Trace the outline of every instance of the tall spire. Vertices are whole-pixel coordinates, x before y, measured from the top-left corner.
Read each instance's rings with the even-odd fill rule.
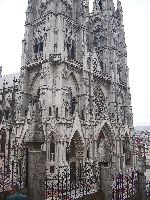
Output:
[[[96,14],[97,14],[106,10],[110,10],[114,9],[114,5],[113,0],[94,0],[93,5],[93,13]]]
[[[117,6],[116,13],[117,17],[120,22],[120,24],[123,24],[123,12],[121,2],[120,0],[117,0]]]
[[[32,118],[30,124],[29,123],[28,129],[26,133],[25,142],[29,144],[32,143],[36,143],[34,144],[40,143],[38,144],[42,143],[41,144],[45,142],[45,138],[43,129],[42,124],[42,122],[40,114],[41,113],[39,100],[38,97],[34,97],[34,98],[31,103],[34,109],[33,110]]]
[[[0,67],[0,77],[2,77],[2,64]]]
[[[73,0],[73,13],[74,19],[78,21],[81,16],[83,17],[88,15],[87,14],[89,13],[89,0]]]

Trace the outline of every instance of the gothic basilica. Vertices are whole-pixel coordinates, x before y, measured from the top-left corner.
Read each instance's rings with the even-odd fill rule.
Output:
[[[26,12],[25,31],[24,38],[22,42],[22,60],[20,74],[10,75],[4,77],[0,77],[0,115],[1,151],[4,151],[6,145],[8,149],[14,145],[20,148],[27,141],[35,142],[40,139],[42,132],[45,138],[45,142],[42,147],[46,154],[46,162],[49,173],[56,173],[58,169],[68,165],[74,167],[82,163],[102,163],[118,170],[134,165],[133,147],[130,141],[133,130],[133,120],[129,82],[129,69],[127,65],[127,54],[121,2],[118,0],[116,8],[112,0],[95,0],[93,3],[93,10],[91,14],[89,11],[89,0],[28,0],[28,6]],[[34,141],[31,129],[35,129]],[[8,150],[8,156],[10,156],[12,150]]]

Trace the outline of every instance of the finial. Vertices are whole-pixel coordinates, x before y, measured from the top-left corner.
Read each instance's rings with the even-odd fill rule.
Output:
[[[119,0],[117,0],[117,9],[122,10],[122,8],[121,1]]]
[[[2,77],[2,64],[0,67],[0,77]]]
[[[45,141],[44,130],[43,132],[42,121],[40,114],[39,116],[40,110],[40,104],[37,99],[35,102],[34,100],[32,107],[33,105],[34,110],[32,115],[32,119],[29,125],[28,129],[26,133],[25,142],[29,147],[30,145],[30,148],[37,149],[41,148],[41,146]]]
[[[123,13],[121,2],[120,0],[117,0],[117,6],[116,13],[117,17],[120,22],[120,24],[123,24],[123,16],[122,11]]]

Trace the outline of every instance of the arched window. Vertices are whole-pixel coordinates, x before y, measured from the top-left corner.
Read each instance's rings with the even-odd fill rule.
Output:
[[[70,149],[68,145],[66,148],[66,161],[69,162],[70,154]]]
[[[55,166],[50,166],[50,173],[54,173],[55,171]]]
[[[84,120],[85,120],[85,114],[83,109],[81,112],[81,119]]]
[[[126,165],[130,165],[131,163],[131,155],[130,140],[128,135],[126,132],[123,144],[123,152],[125,155],[125,163]]]
[[[58,106],[56,109],[56,118],[58,118]]]
[[[68,118],[68,110],[66,106],[65,109],[65,118]]]
[[[73,97],[71,103],[71,114],[73,115],[74,114],[77,102],[75,97]]]
[[[73,40],[72,42],[71,55],[71,59],[75,59],[75,42]]]
[[[34,53],[37,54],[38,52],[38,44],[37,42],[34,46]]]
[[[43,41],[40,41],[40,42],[36,39],[35,43],[33,47],[34,54],[39,54],[37,53],[43,52],[43,48],[44,44]]]
[[[104,70],[103,62],[101,60],[100,65],[102,73]]]
[[[75,110],[75,106],[76,100],[74,96],[73,98],[72,89],[70,88],[68,88],[68,98],[70,102],[70,114],[73,115]]]
[[[52,116],[52,110],[50,106],[49,109],[49,116]]]
[[[90,149],[88,149],[87,152],[87,158],[89,161],[90,155]]]
[[[43,43],[42,40],[39,44],[39,52],[43,51]]]
[[[56,143],[52,142],[50,144],[50,161],[55,161],[55,144]]]

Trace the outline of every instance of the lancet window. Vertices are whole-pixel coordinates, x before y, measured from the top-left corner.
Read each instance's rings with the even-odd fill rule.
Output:
[[[43,52],[43,48],[44,44],[41,38],[38,42],[38,39],[35,39],[35,43],[33,47],[33,51],[36,56],[37,59],[37,55],[41,56]]]
[[[72,93],[72,89],[70,88],[68,88],[68,98],[70,106],[70,114],[73,115],[75,111],[76,102],[76,98],[74,97]]]
[[[130,165],[131,160],[131,156],[130,141],[129,137],[126,133],[124,138],[123,145],[123,152],[125,155],[125,163],[126,165]]]
[[[55,161],[55,139],[53,135],[48,143],[47,149],[48,148],[47,150],[48,154],[48,161],[52,162]]]

